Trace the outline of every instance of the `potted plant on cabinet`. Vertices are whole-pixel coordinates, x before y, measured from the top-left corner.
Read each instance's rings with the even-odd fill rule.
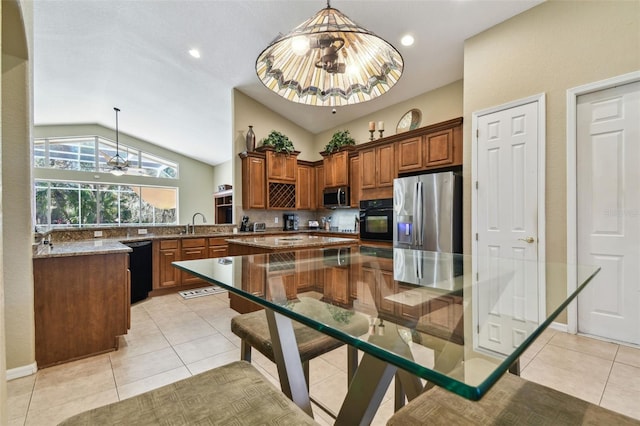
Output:
[[[325,153],[331,153],[340,150],[342,147],[355,145],[355,140],[350,135],[349,130],[337,131],[339,132],[334,133],[330,141],[325,147]]]
[[[280,132],[273,130],[270,134],[261,141],[261,146],[273,148],[277,153],[290,154],[294,152],[295,150],[294,146],[291,140],[285,135]]]

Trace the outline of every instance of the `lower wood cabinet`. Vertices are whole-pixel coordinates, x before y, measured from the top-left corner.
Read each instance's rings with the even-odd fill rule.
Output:
[[[181,247],[180,260],[190,260],[203,259],[208,257],[208,250],[206,238],[202,237],[203,238],[185,238],[181,240]],[[183,271],[181,271],[181,285],[198,284],[206,284],[203,280],[197,277]]]
[[[181,272],[171,264],[172,262],[180,260],[180,241],[176,239],[172,240],[162,240],[153,242],[153,288],[158,289],[177,286],[181,284]]]
[[[186,286],[207,285],[203,280],[185,272],[181,271],[173,266],[172,262],[183,260],[189,260],[222,257],[227,256],[228,247],[225,238],[219,237],[212,238],[202,237],[187,237],[179,239],[175,239],[157,240],[153,242],[153,291],[157,290],[170,289],[182,286]]]
[[[128,253],[44,258],[34,259],[35,354],[38,367],[41,368],[118,349],[118,336],[126,334],[129,327],[130,294],[129,257]]]

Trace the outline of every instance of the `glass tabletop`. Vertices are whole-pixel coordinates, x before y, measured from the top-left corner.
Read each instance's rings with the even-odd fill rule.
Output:
[[[259,254],[173,262],[176,267],[226,289],[230,292],[307,325],[435,384],[446,388],[464,397],[475,400],[481,398],[486,392],[599,271],[597,267],[538,262],[515,258],[474,258],[464,255],[395,248],[352,246]],[[575,292],[551,303],[545,296],[545,287],[567,288],[568,271],[578,277]]]

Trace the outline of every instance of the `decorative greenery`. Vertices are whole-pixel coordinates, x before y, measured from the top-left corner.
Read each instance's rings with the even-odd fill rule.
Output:
[[[325,151],[329,153],[339,150],[343,146],[355,145],[355,139],[350,136],[349,130],[342,130],[344,131],[339,131],[333,134],[332,138],[329,142],[325,147]]]
[[[295,151],[294,145],[290,139],[285,135],[277,131],[273,130],[267,137],[261,140],[262,146],[266,146],[274,148],[276,152],[281,153],[285,153],[289,154]]]

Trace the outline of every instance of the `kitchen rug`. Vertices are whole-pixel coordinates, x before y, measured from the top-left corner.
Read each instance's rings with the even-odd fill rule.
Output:
[[[178,292],[184,299],[188,299],[205,296],[226,292],[226,290],[220,287],[216,286],[209,286],[207,287],[194,289],[183,291]]]

